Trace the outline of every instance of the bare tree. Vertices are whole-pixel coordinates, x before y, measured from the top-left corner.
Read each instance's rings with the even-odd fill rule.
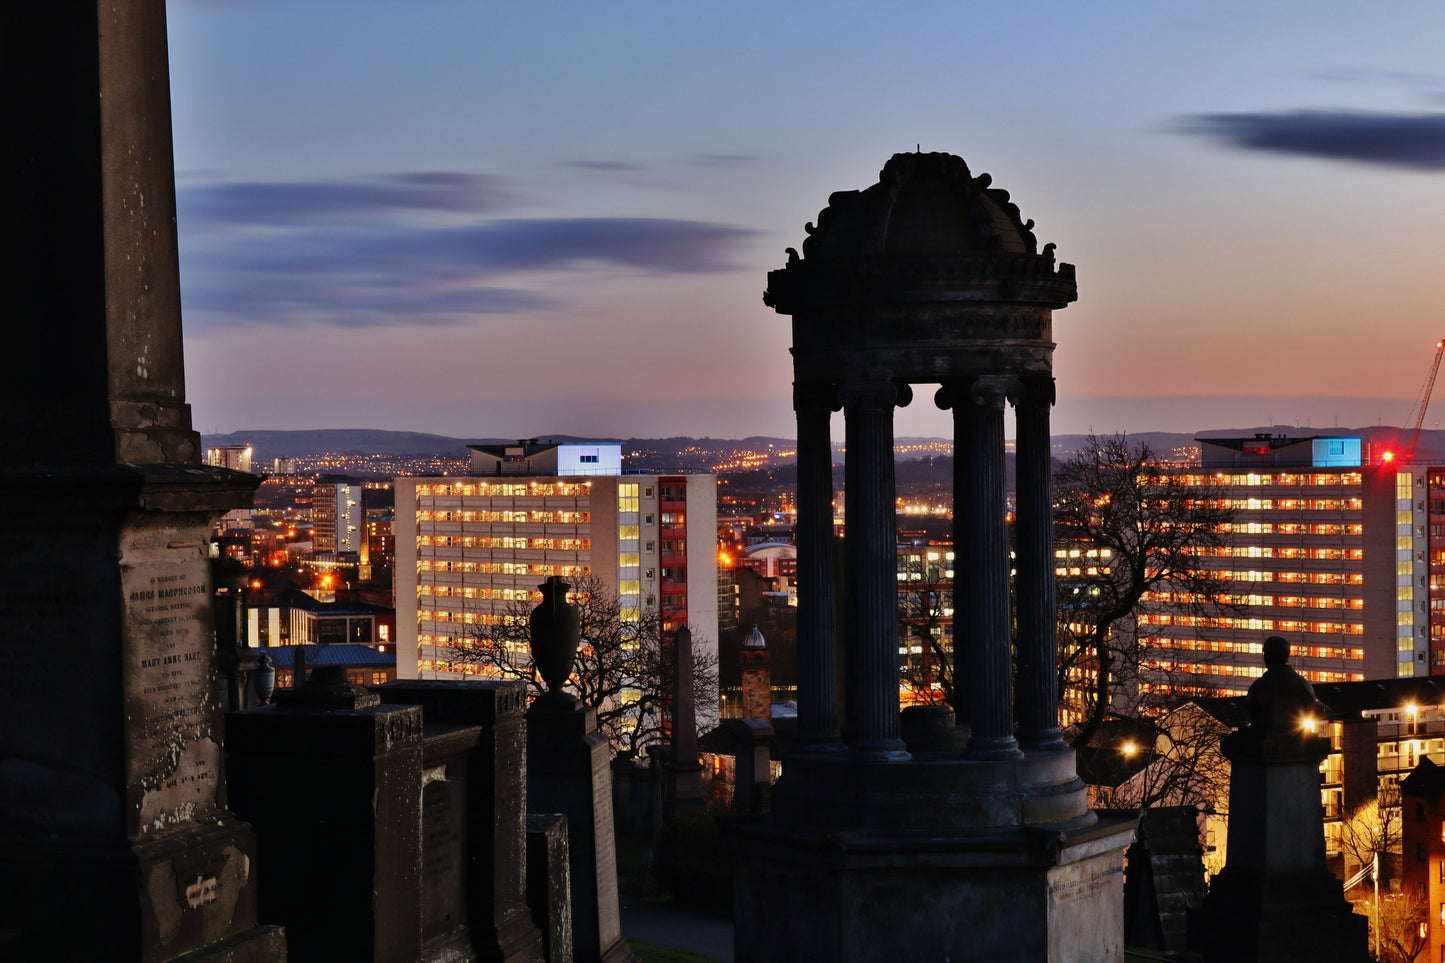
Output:
[[[955,689],[952,655],[952,640],[945,634],[945,626],[951,624],[952,586],[941,581],[904,581],[899,583],[898,603],[900,627],[900,645],[906,652],[901,663],[902,681],[912,700],[918,703],[954,705]]]
[[[1416,890],[1407,890],[1400,893],[1381,893],[1378,917],[1380,963],[1414,963],[1429,946],[1428,931],[1429,909],[1425,897]],[[1373,892],[1360,905],[1369,922],[1370,945],[1375,946],[1376,917]]]
[[[636,621],[626,618],[620,598],[606,583],[594,576],[576,577],[568,597],[579,608],[580,642],[569,684],[581,701],[596,709],[599,729],[607,736],[614,756],[636,757],[650,744],[667,740],[672,693],[673,651],[670,638],[664,638],[659,610],[650,604],[637,611]],[[516,601],[491,625],[472,626],[472,648],[458,649],[454,660],[483,665],[490,676],[527,681],[535,697],[545,689],[530,659],[528,618],[534,602]],[[698,651],[699,636],[694,636],[693,682],[699,720],[714,718],[718,681],[716,655]]]
[[[1114,790],[1110,805],[1123,808],[1193,805],[1212,815],[1227,816],[1230,764],[1220,749],[1220,738],[1231,728],[1193,703],[1189,703],[1157,720],[1158,733],[1150,763]]]
[[[1202,563],[1200,555],[1229,544],[1228,528],[1236,513],[1206,489],[1192,485],[1160,463],[1148,444],[1119,435],[1099,437],[1090,435],[1081,449],[1059,466],[1055,474],[1056,542],[1067,554],[1077,549],[1085,564],[1066,566],[1060,583],[1059,682],[1062,696],[1072,682],[1085,681],[1078,689],[1081,718],[1074,744],[1087,744],[1111,712],[1120,684],[1136,679],[1144,656],[1134,621],[1146,594],[1167,590],[1194,615],[1209,616],[1228,608],[1223,600],[1228,584]]]
[[[1381,861],[1381,872],[1386,871],[1391,857],[1401,856],[1403,843],[1401,813],[1398,806],[1381,805],[1379,799],[1368,799],[1342,820],[1340,830],[1341,851],[1345,858],[1346,872],[1352,872],[1354,868],[1370,866],[1377,855]]]

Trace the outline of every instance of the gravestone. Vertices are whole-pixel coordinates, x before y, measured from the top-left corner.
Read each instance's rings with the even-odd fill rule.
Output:
[[[255,926],[256,881],[253,834],[226,809],[208,547],[211,524],[228,510],[249,505],[258,477],[199,465],[200,446],[184,397],[164,3],[160,0],[109,0],[105,3],[7,4],[0,32],[16,95],[8,100],[6,135],[13,166],[6,199],[7,284],[6,348],[0,358],[0,645],[0,931],[9,931],[5,950],[18,958],[171,960],[211,951],[235,960],[284,958],[286,944],[279,928]]]
[[[1135,949],[1177,953],[1187,948],[1187,917],[1190,910],[1199,905],[1206,890],[1200,835],[1200,811],[1193,805],[1142,809],[1137,841],[1128,849],[1125,886],[1125,931],[1127,944]]]
[[[324,666],[312,672],[306,684],[277,692],[274,704],[228,715],[227,767],[235,810],[253,823],[260,838],[261,919],[287,925],[291,961],[385,961],[418,959],[421,951],[421,846],[422,710],[415,706],[381,705],[379,697],[349,682],[341,666]]]
[[[764,812],[771,795],[771,749],[775,733],[769,722],[759,718],[725,720],[721,727],[734,760],[734,784],[730,808],[736,812],[755,813]]]
[[[372,690],[388,703],[418,705],[423,711],[422,828],[422,904],[424,949],[434,954],[449,945],[471,947],[479,959],[507,963],[542,963],[542,933],[534,926],[528,904],[528,863],[526,835],[526,786],[525,685],[519,682],[406,680],[387,683]]]
[[[534,922],[542,932],[544,952],[547,963],[572,963],[572,914],[569,855],[566,817],[560,814],[534,813],[527,816],[527,900]]]
[[[699,762],[697,742],[692,643],[690,630],[683,626],[675,632],[672,644],[673,655],[671,741],[667,757],[661,766],[662,789],[662,818],[664,822],[701,815],[705,810],[702,788],[702,768]]]

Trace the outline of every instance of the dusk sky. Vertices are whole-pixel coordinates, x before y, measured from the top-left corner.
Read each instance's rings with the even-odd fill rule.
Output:
[[[762,305],[767,270],[781,267],[833,191],[869,187],[893,152],[951,151],[994,179],[1078,271],[1079,302],[1055,314],[1056,432],[1189,430],[1271,424],[1358,425],[1404,421],[1445,326],[1445,6],[1437,2],[996,3],[524,3],[444,0],[172,0],[168,3],[188,392],[198,430],[374,427],[474,437],[792,434],[788,320]],[[923,391],[896,419],[899,434],[948,434],[948,419]]]

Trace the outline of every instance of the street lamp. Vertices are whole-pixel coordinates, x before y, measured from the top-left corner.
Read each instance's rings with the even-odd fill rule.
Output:
[[[1379,960],[1380,952],[1380,914],[1379,873],[1380,853],[1374,852],[1371,872],[1374,888],[1374,958]]]

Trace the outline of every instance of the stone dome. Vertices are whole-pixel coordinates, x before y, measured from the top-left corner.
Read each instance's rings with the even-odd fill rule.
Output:
[[[920,305],[1026,305],[1060,309],[1077,298],[1074,265],[1056,263],[1053,243],[1039,248],[1031,220],[1024,220],[1007,191],[992,187],[990,174],[973,175],[962,158],[946,153],[895,153],[880,173],[879,182],[863,190],[834,192],[815,223],[807,223],[801,253],[789,247],[786,267],[769,273],[764,302],[781,313],[795,315],[821,308]]]
[[[829,197],[829,206],[820,213],[816,227],[808,224],[803,249],[804,258],[851,258],[871,255],[936,257],[1001,254],[1038,255],[1032,220],[1025,222],[1007,191],[990,187],[992,178],[987,173],[974,177],[961,157],[944,153],[895,153],[880,173],[878,183],[864,190],[836,192]]]
[[[758,626],[754,624],[751,630],[745,638],[743,642],[744,647],[750,649],[760,649],[765,648],[765,639]]]

